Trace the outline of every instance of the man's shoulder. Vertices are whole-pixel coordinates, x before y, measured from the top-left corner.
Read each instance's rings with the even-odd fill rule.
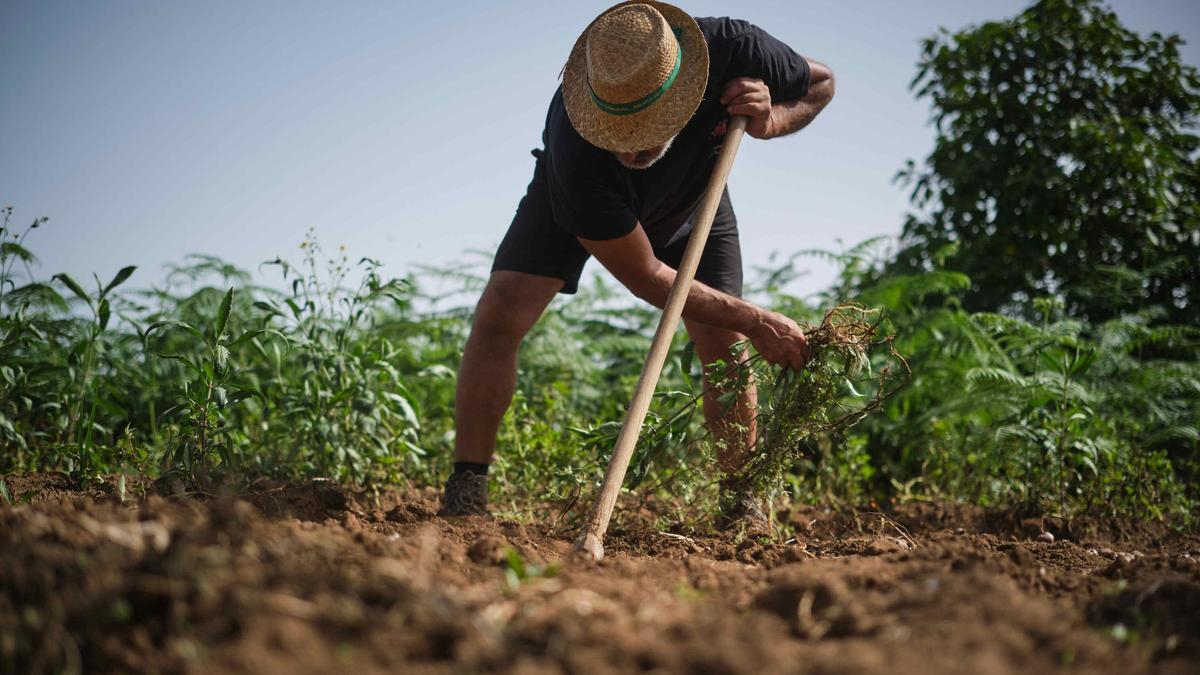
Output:
[[[571,124],[562,99],[561,86],[552,98],[547,116],[544,134],[545,149],[550,156],[551,177],[555,180],[588,180],[594,177],[598,165],[602,164],[608,157],[605,152],[584,140]]]
[[[745,20],[728,17],[694,17],[711,48],[716,44],[733,42],[747,35],[752,34],[760,30],[753,24]]]
[[[590,143],[581,136],[571,123],[562,101],[561,87],[552,99],[544,133],[544,153],[543,158],[546,184],[553,200],[561,206],[566,201],[587,206],[596,211],[599,204],[611,202],[612,196],[623,194],[627,187],[627,180],[613,154]]]

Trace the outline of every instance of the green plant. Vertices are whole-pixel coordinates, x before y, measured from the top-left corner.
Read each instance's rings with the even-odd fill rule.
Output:
[[[550,578],[556,576],[561,570],[561,566],[554,564],[543,566],[534,565],[527,563],[516,549],[510,548],[505,551],[505,584],[509,592],[516,592],[522,583],[537,578]]]
[[[211,323],[202,330],[185,321],[173,320],[156,322],[147,327],[141,338],[149,345],[155,332],[178,328],[200,341],[204,345],[199,354],[155,352],[160,358],[176,360],[187,367],[193,377],[182,382],[182,393],[187,402],[177,408],[165,411],[164,417],[178,410],[182,433],[175,437],[163,460],[168,473],[178,474],[194,485],[204,485],[209,482],[212,456],[216,455],[224,466],[231,467],[240,464],[234,456],[235,446],[228,438],[232,430],[226,422],[225,411],[230,406],[254,396],[265,402],[263,395],[251,387],[233,383],[238,370],[230,360],[230,350],[263,336],[274,336],[283,339],[283,335],[273,329],[253,329],[232,337],[227,331],[235,290],[230,288],[223,298]]]
[[[91,295],[67,273],[56,274],[53,278],[68,288],[88,309],[92,316],[86,327],[70,347],[67,356],[68,372],[76,390],[65,402],[67,421],[61,440],[72,458],[70,470],[77,481],[82,482],[96,477],[102,464],[101,451],[95,442],[95,433],[108,434],[109,429],[97,423],[97,409],[105,401],[97,390],[96,367],[104,346],[100,338],[108,327],[112,316],[112,307],[109,297],[113,290],[128,279],[137,268],[128,266],[119,270],[108,284],[102,284],[98,276],[94,279],[98,290]]]
[[[417,468],[427,453],[418,443],[421,427],[420,414],[400,368],[415,365],[408,356],[409,349],[376,330],[386,305],[405,312],[410,306],[413,285],[408,280],[381,278],[377,261],[364,257],[357,263],[363,272],[356,289],[344,287],[350,268],[344,249],[328,261],[325,275],[320,274],[318,259],[321,249],[311,232],[301,247],[305,254],[303,266],[297,269],[280,258],[269,263],[279,267],[292,292],[284,297],[255,303],[269,321],[282,321],[292,344],[290,354],[260,349],[260,355],[272,361],[274,372],[263,380],[264,392],[281,407],[288,420],[287,426],[268,432],[286,434],[287,455],[275,459],[291,466],[302,460],[311,472],[360,482],[379,469],[392,478],[403,462]],[[419,372],[432,377],[434,373],[422,365]]]

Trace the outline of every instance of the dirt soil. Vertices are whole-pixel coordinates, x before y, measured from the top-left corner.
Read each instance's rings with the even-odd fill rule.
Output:
[[[123,503],[112,483],[77,492],[62,476],[6,476],[14,506],[0,505],[0,670],[7,673],[86,672],[302,673],[451,672],[577,673],[636,672],[755,673],[1200,673],[1200,539],[1159,524],[1081,519],[1067,524],[948,504],[910,504],[883,515],[802,509],[781,515],[796,537],[765,544],[725,536],[660,532],[635,508],[627,508],[607,541],[608,557],[599,563],[570,558],[570,528],[482,518],[438,519],[434,491],[351,492],[328,483],[258,483],[238,497],[145,495],[130,485]]]

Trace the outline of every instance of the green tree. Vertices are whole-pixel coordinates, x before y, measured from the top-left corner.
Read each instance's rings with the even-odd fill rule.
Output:
[[[1196,168],[1200,74],[1180,61],[1178,36],[1139,35],[1125,28],[1114,13],[1097,0],[1039,0],[1013,19],[985,23],[953,34],[945,30],[925,41],[914,90],[932,103],[937,136],[934,150],[920,167],[912,163],[899,175],[913,187],[912,200],[917,210],[906,222],[899,261],[902,269],[932,269],[944,257],[944,269],[967,273],[973,282],[963,301],[972,311],[1027,307],[1026,300],[1045,294],[1059,295],[1072,315],[1100,322],[1153,304],[1167,309],[1165,322],[1200,324],[1200,172]]]

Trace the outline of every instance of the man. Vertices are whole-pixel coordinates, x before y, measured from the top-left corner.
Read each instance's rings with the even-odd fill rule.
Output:
[[[497,253],[491,275],[478,305],[459,371],[456,400],[456,463],[443,497],[441,515],[486,515],[487,475],[500,423],[515,391],[519,343],[557,293],[574,293],[587,258],[593,255],[637,297],[663,307],[692,227],[690,221],[710,176],[731,114],[748,116],[747,134],[769,140],[804,128],[833,97],[833,75],[826,66],[804,58],[762,30],[741,20],[691,17],[675,6],[651,0],[635,0],[614,6],[592,22],[576,42],[563,72],[563,82],[551,102],[531,184]],[[683,313],[684,324],[704,363],[729,358],[731,346],[747,338],[769,362],[801,369],[809,358],[805,336],[794,321],[741,299],[742,270],[736,221],[727,190],[723,195]],[[718,460],[727,477],[733,475],[754,438],[755,391],[751,385],[726,411],[713,393],[702,405],[710,430],[721,440]],[[722,483],[725,521],[759,527],[767,522],[755,497],[734,481]]]

